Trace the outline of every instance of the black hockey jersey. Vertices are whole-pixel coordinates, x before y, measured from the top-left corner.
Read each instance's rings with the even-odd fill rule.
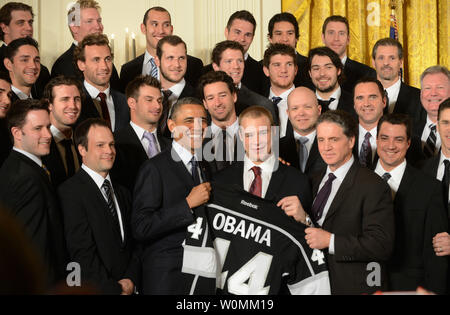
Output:
[[[292,294],[330,294],[329,278],[323,251],[313,250],[306,244],[304,230],[306,226],[296,222],[273,203],[254,196],[242,190],[226,188],[213,183],[213,193],[209,205],[195,209],[196,223],[190,226],[184,243],[183,272],[194,276],[190,294],[204,294],[209,293],[245,295],[274,295],[288,292]]]

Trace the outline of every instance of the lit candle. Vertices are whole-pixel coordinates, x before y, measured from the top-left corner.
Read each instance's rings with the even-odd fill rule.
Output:
[[[130,59],[129,58],[129,30],[130,29],[126,28],[125,45],[125,57],[127,63]]]
[[[136,57],[136,40],[135,38],[136,36],[133,32],[132,34],[132,59],[135,59]]]
[[[114,41],[115,35],[113,34],[111,34],[111,38],[110,42],[111,52],[113,56],[114,54]]]

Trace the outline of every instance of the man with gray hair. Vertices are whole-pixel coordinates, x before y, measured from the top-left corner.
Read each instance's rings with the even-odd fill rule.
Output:
[[[438,153],[441,146],[441,140],[439,134],[436,130],[436,126],[438,115],[439,105],[448,98],[450,97],[450,71],[444,66],[437,65],[428,68],[421,74],[421,92],[420,97],[422,105],[421,110],[414,123],[414,134],[420,138],[422,142],[423,151],[426,157],[433,157]]]
[[[102,19],[100,15],[101,9],[97,1],[91,0],[79,0],[68,10],[68,25],[74,41],[68,50],[58,57],[52,68],[51,74],[52,78],[61,75],[69,77],[74,77],[82,81],[82,75],[80,74],[76,65],[73,61],[74,59],[74,51],[78,44],[83,40],[85,36],[92,34],[103,34],[103,28]],[[112,75],[110,81],[112,87],[116,90],[120,90],[119,78],[118,73],[114,65],[113,66]]]

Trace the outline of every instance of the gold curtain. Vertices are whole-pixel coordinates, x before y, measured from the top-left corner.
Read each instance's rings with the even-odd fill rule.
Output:
[[[341,15],[348,18],[350,26],[350,44],[348,50],[348,57],[371,66],[371,50],[376,41],[389,36],[391,7],[389,0],[282,0],[282,11],[294,13],[299,23],[300,31],[300,37],[297,48],[300,53],[307,56],[309,49],[323,45],[321,38],[321,30],[323,22],[329,15]],[[450,0],[397,0],[396,16],[399,32],[399,39],[404,49],[404,76],[405,82],[420,89],[420,75],[427,67],[438,64],[449,67],[450,61]]]

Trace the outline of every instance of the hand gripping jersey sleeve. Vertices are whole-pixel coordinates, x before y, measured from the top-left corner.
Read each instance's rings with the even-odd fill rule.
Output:
[[[208,205],[195,209],[196,222],[188,228],[186,239],[184,245],[183,272],[193,275],[191,294],[224,294],[247,295],[273,295],[283,293],[287,291],[291,294],[330,294],[329,278],[323,251],[310,249],[305,240],[305,226],[295,221],[272,203],[242,191],[213,184],[213,195]]]

